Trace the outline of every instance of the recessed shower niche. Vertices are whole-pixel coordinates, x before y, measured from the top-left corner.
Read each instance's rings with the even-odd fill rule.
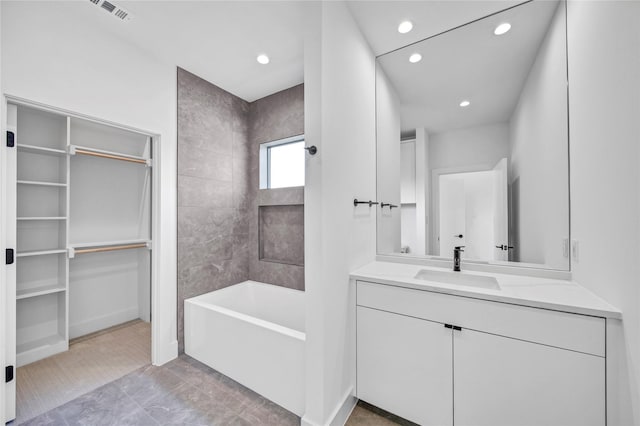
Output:
[[[265,205],[259,207],[259,259],[264,261],[302,266],[304,265],[304,205]]]

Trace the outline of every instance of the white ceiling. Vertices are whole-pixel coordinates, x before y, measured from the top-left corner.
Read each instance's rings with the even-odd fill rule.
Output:
[[[85,15],[93,16],[96,24],[149,52],[165,62],[177,65],[248,101],[252,101],[303,82],[303,3],[295,1],[137,1],[108,0],[130,12],[133,17],[129,22],[122,22],[88,1],[84,0],[80,6],[86,9]],[[256,60],[257,54],[266,53],[272,59],[268,65],[261,65]]]
[[[98,26],[149,52],[165,62],[177,65],[248,101],[252,101],[303,82],[304,54],[303,50],[304,16],[304,0],[283,1],[257,0],[250,1],[126,0],[109,0],[132,13],[133,19],[128,22],[121,22],[87,0],[78,1],[78,7],[81,16],[95,21]],[[381,0],[365,1],[356,0],[347,2],[354,18],[376,54],[384,53],[521,2],[523,0],[432,0],[410,1]],[[397,31],[398,22],[410,18],[414,23],[414,31],[401,36]],[[260,52],[270,55],[271,63],[265,66],[257,63],[255,59]]]
[[[376,56],[383,54],[485,16],[505,9],[523,2],[523,0],[411,0],[407,1],[381,0],[354,0],[347,3],[362,32],[369,43]],[[397,30],[398,25],[405,20],[413,21],[414,26],[412,31],[406,34],[400,34]]]
[[[525,4],[427,40],[395,51],[379,58],[380,65],[396,90],[400,99],[403,133],[423,126],[431,133],[439,133],[450,130],[508,122],[516,105],[525,82],[558,4],[551,1],[538,1]],[[502,22],[512,23],[512,30],[501,36],[495,36],[492,31]],[[422,61],[412,64],[407,59],[415,52],[422,54]],[[462,100],[469,100],[472,104],[464,109],[458,106]],[[566,78],[566,72],[559,74],[557,78]]]

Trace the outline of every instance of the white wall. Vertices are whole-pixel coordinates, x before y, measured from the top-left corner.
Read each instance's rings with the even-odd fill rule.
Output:
[[[401,157],[400,134],[400,100],[394,88],[381,67],[377,67],[376,74],[376,95],[377,99],[376,116],[377,134],[376,132],[377,156],[377,201],[400,206],[401,198]],[[401,216],[400,209],[379,208],[377,210],[378,214],[377,229],[378,234],[377,249],[378,253],[398,253],[400,249],[401,237],[400,220]]]
[[[308,2],[305,47],[305,134],[308,145],[318,146],[318,155],[308,158],[305,193],[305,274],[307,305],[306,330],[306,412],[301,423],[308,425],[325,425],[333,421],[343,421],[351,406],[354,382],[354,336],[352,328],[355,302],[349,280],[349,272],[375,258],[375,209],[367,206],[353,207],[352,198],[372,199],[376,198],[375,125],[375,58],[353,19],[344,2]]]
[[[563,254],[563,242],[568,236],[569,198],[567,179],[568,150],[566,144],[568,132],[567,117],[565,8],[561,1],[546,36],[542,43],[510,121],[510,149],[509,179],[514,201],[512,215],[514,233],[517,237],[514,242],[513,261],[541,264],[556,269],[568,269],[568,259]]]
[[[640,285],[640,89],[640,3],[623,1],[569,1],[568,18],[571,186],[571,238],[579,241],[579,260],[571,263],[574,279],[623,311],[622,327],[615,321],[608,321],[607,337],[609,386],[607,390],[609,425],[640,425]]]
[[[162,173],[159,219],[161,226],[160,235],[154,235],[155,258],[161,269],[158,278],[158,287],[154,295],[158,308],[153,317],[153,327],[155,339],[153,359],[156,364],[161,364],[177,356],[176,322],[176,69],[174,64],[163,63],[119,38],[117,34],[120,22],[105,14],[98,14],[91,2],[20,2],[2,1],[2,89],[4,93],[152,132],[160,135],[160,152],[154,155]]]
[[[471,166],[480,164],[495,165],[501,158],[508,157],[508,128],[506,124],[493,124],[488,125],[456,130],[440,133],[430,134],[429,139],[429,166],[430,170],[456,167]]]

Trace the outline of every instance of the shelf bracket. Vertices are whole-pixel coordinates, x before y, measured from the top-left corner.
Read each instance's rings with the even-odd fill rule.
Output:
[[[75,248],[73,247],[68,247],[68,258],[71,259],[75,258]]]

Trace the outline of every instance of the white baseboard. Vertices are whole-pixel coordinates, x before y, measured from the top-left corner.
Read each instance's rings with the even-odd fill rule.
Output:
[[[98,331],[129,321],[134,320],[139,318],[138,307],[133,307],[128,309],[117,312],[110,313],[104,316],[91,318],[74,324],[69,324],[69,338],[71,339]]]
[[[358,400],[353,394],[353,390],[351,387],[349,390],[341,400],[342,401],[334,410],[325,423],[317,423],[312,421],[305,416],[302,417],[301,422],[301,426],[344,426],[356,405]]]

